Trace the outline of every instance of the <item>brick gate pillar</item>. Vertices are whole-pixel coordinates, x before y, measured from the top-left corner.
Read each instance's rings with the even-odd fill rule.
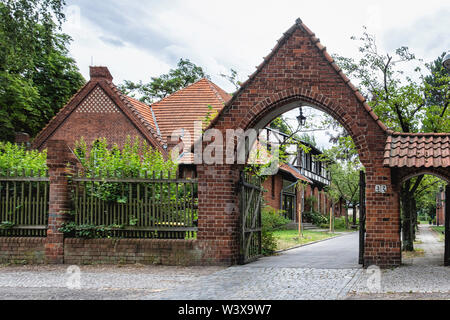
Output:
[[[240,215],[239,208],[239,200],[237,191],[240,169],[233,165],[204,165],[197,165],[198,185],[198,199],[199,203],[198,216],[198,240],[202,246],[205,263],[215,265],[234,265],[238,263],[240,250],[239,241],[240,237],[239,228]]]
[[[67,212],[70,210],[70,192],[68,182],[68,176],[71,172],[76,160],[65,141],[53,140],[48,142],[47,146],[48,150],[47,159],[47,164],[49,171],[50,184],[49,197],[49,211],[47,235],[45,249],[46,262],[50,264],[64,264],[64,234],[59,231],[66,219]],[[73,166],[68,166],[69,163]]]
[[[399,187],[392,183],[391,172],[390,168],[385,168],[380,165],[373,168],[366,168],[366,230],[365,251],[364,266],[367,267],[374,265],[384,268],[400,266],[402,261],[401,252],[400,217]],[[386,193],[382,193],[376,192],[376,185],[383,185],[388,187]]]

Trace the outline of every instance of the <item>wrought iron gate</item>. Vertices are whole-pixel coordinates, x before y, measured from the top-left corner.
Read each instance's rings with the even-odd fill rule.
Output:
[[[242,172],[240,180],[240,190],[241,234],[241,253],[240,264],[246,264],[256,260],[262,256],[262,232],[261,207],[263,190],[261,178],[246,172]]]
[[[450,185],[447,185],[445,195],[445,266],[450,266]]]
[[[366,176],[364,171],[361,171],[360,174],[360,226],[359,249],[359,264],[364,265],[365,244],[366,228]]]

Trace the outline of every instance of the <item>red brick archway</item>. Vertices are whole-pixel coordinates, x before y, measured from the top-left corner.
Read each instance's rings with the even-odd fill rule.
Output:
[[[401,265],[401,257],[399,200],[392,181],[390,168],[383,166],[386,139],[391,132],[383,125],[367,104],[364,98],[345,76],[314,35],[299,19],[294,26],[286,32],[278,44],[250,78],[232,98],[210,126],[222,132],[224,137],[227,129],[238,129],[261,128],[279,115],[298,106],[299,102],[319,109],[331,115],[345,127],[352,137],[359,151],[361,161],[366,168],[367,178],[366,204],[367,208],[367,232],[364,265],[375,264],[384,267]],[[211,260],[225,264],[234,264],[238,262],[239,254],[239,200],[237,187],[241,165],[198,165],[199,191],[199,241],[205,244]],[[387,193],[379,194],[375,192],[376,185],[387,185]]]

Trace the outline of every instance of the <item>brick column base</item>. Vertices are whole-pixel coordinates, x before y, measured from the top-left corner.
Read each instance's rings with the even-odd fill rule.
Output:
[[[76,163],[76,159],[73,154],[64,141],[53,140],[48,142],[47,147],[48,145],[47,165],[49,169],[50,184],[49,199],[49,211],[47,235],[45,249],[46,263],[51,264],[64,264],[64,234],[59,230],[66,220],[67,213],[70,209],[70,190],[68,182],[68,175],[73,171],[73,167]],[[72,167],[67,165],[72,163]]]

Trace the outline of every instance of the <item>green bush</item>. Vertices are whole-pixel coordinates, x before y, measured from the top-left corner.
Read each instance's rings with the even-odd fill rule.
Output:
[[[15,144],[8,142],[0,142],[0,175],[5,175],[9,172],[14,172],[14,174],[30,176],[30,175],[37,176],[39,171],[41,171],[41,175],[44,175],[47,168],[46,162],[47,156],[46,151],[41,152],[34,150],[27,150],[24,146]]]
[[[284,226],[290,222],[290,220],[285,218],[282,211],[277,210],[269,206],[265,206],[262,210],[262,250],[264,255],[271,255],[277,248],[277,244],[276,239],[272,232]]]
[[[265,229],[269,231],[274,231],[292,222],[288,219],[284,217],[284,212],[280,210],[277,210],[269,206],[265,206],[262,210],[262,225],[263,229]]]
[[[315,211],[311,212],[307,212],[303,213],[303,216],[305,220],[317,226],[319,226],[323,224],[329,224],[329,218],[328,218],[317,212],[313,212]]]
[[[161,153],[150,146],[144,141],[142,141],[137,137],[133,142],[128,135],[125,145],[120,150],[117,144],[110,146],[105,138],[93,142],[89,147],[83,138],[77,142],[74,152],[82,165],[88,177],[101,177],[108,173],[120,178],[124,177],[129,178],[136,178],[148,176],[151,177],[154,172],[158,178],[161,172],[166,179],[170,171],[173,175],[177,170],[177,164],[170,159],[165,160]]]
[[[346,224],[345,217],[339,217],[341,218],[336,218],[334,224],[335,229],[346,229]],[[350,225],[350,222],[349,223]]]

